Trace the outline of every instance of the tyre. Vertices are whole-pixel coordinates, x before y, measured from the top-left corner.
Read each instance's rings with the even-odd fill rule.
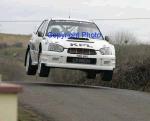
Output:
[[[113,71],[104,71],[103,73],[102,71],[101,78],[104,82],[105,81],[111,81],[113,77]]]
[[[30,53],[30,51],[28,49],[26,56],[25,66],[26,68],[26,74],[29,75],[35,75],[37,70],[37,66],[33,65],[32,66],[32,61]]]
[[[46,64],[42,63],[41,64],[40,58],[40,54],[39,52],[39,56],[38,59],[39,57],[38,64],[38,73],[39,77],[48,77],[49,75],[50,69],[51,68],[44,65]]]
[[[93,71],[88,71],[90,72],[86,72],[86,77],[89,79],[95,79],[96,77],[96,73]]]

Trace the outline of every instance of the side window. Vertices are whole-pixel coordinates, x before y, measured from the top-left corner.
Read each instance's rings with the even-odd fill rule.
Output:
[[[39,27],[37,31],[37,34],[40,30],[42,33],[42,29],[44,25],[45,21],[43,21],[41,25]]]
[[[42,28],[41,27],[41,32],[44,34],[47,28],[47,26],[48,22],[46,21],[45,21]]]

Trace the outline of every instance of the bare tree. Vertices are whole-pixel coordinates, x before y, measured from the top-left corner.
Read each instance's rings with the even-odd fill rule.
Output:
[[[112,34],[112,42],[116,45],[124,45],[131,44],[129,45],[133,44],[131,45],[137,44],[137,40],[136,36],[132,33],[128,32],[122,32],[124,31],[120,32],[116,32],[113,36]]]
[[[113,43],[115,45],[117,58],[118,64],[121,60],[119,59],[121,59],[123,55],[122,56],[123,53],[126,49],[128,45],[136,45],[137,43],[137,38],[136,37],[133,33],[122,31],[118,32],[117,32],[113,34],[109,34],[111,35],[111,43]]]

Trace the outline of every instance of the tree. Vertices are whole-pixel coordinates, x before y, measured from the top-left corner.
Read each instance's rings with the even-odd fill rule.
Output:
[[[112,42],[116,45],[125,45],[129,44],[132,45],[130,44],[134,45],[137,44],[137,40],[136,36],[132,33],[128,32],[125,32],[121,31],[123,32],[118,32],[113,35],[112,36]]]

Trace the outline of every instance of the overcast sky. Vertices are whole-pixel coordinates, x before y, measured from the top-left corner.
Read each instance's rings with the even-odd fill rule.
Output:
[[[132,18],[136,17],[141,18],[141,17],[146,18],[150,17],[150,6],[149,8],[150,1],[146,0],[1,0],[0,5],[0,20],[41,20],[46,18],[57,17],[68,17],[70,13],[72,18],[90,19],[101,18]],[[150,20],[133,20],[131,21],[95,21],[98,25],[101,30],[105,35],[118,31],[128,31],[132,33],[138,37],[141,41],[148,41],[150,37]],[[24,33],[28,34],[31,33],[34,27],[34,26],[39,23],[0,23],[0,32],[11,33],[20,33],[20,34]]]

